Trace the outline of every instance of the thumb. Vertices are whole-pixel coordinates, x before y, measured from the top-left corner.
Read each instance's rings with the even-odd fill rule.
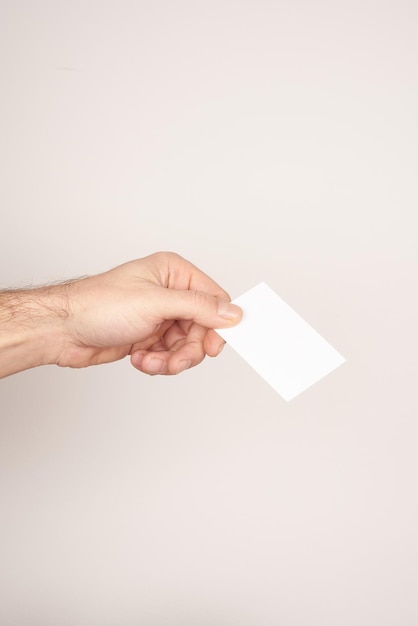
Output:
[[[231,303],[227,300],[216,297],[202,291],[184,290],[179,290],[162,288],[158,295],[158,300],[155,304],[155,313],[163,319],[180,320],[191,320],[200,325],[210,329],[222,328],[226,328],[236,324],[242,319],[242,310],[238,306]]]

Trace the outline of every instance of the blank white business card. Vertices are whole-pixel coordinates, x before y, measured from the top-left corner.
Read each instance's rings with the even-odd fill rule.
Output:
[[[265,283],[261,283],[233,301],[243,309],[243,320],[236,326],[226,329],[217,329],[217,333],[269,383],[285,400],[289,401],[342,364],[346,360],[298,314],[269,287]]]

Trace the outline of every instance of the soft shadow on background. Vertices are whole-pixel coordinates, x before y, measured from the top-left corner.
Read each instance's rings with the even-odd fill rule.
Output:
[[[43,368],[0,381],[0,623],[15,626],[230,626],[353,626],[414,626],[418,622],[417,473],[417,315],[418,5],[411,1],[136,1],[2,1],[0,9],[0,133],[1,287],[28,285],[94,273],[161,249],[178,251],[216,279],[234,298],[263,279],[346,357],[347,363],[290,403],[284,402],[227,346],[221,356],[175,378],[149,378],[132,369],[127,361],[82,371]]]

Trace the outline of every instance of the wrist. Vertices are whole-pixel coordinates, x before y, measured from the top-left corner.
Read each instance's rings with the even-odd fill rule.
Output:
[[[68,284],[23,290],[0,292],[0,378],[27,369],[57,362],[65,337],[65,324],[69,314],[68,307]]]

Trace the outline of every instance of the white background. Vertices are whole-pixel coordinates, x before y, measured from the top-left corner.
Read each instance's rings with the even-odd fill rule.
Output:
[[[418,622],[417,392],[417,332],[418,4],[413,0],[287,1],[196,1],[0,0],[0,286],[16,287],[100,272],[122,262],[164,249],[177,251],[214,277],[234,298],[263,279],[347,358],[347,363],[290,403],[285,402],[227,346],[221,356],[175,378],[146,377],[125,362],[78,371],[47,367],[0,381],[0,622],[6,626],[372,626],[415,626]]]

